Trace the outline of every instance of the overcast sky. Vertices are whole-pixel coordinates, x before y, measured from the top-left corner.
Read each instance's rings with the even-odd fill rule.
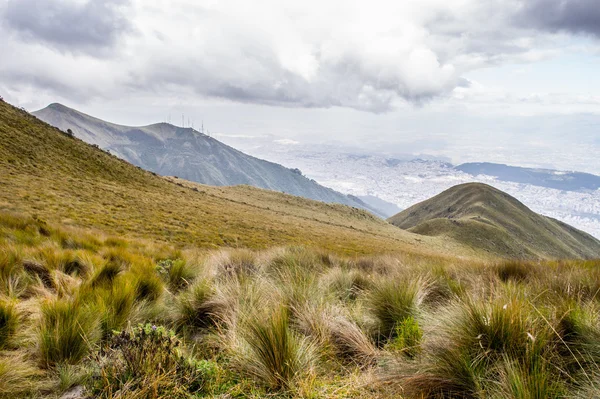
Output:
[[[515,164],[537,163],[600,173],[600,163],[592,153],[600,147],[600,7],[597,0],[409,0],[401,1],[169,0],[0,0],[0,94],[8,101],[32,111],[56,101],[113,122],[140,125],[167,120],[181,125],[181,114],[198,126],[202,120],[213,132],[228,135],[285,137],[300,142],[338,142],[376,150],[435,154],[459,161],[498,157]]]

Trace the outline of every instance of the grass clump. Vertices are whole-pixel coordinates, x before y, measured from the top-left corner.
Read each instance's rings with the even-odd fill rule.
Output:
[[[201,279],[197,281],[177,298],[177,312],[175,324],[180,330],[185,328],[198,329],[207,328],[218,324],[223,308],[219,301],[214,300],[215,289],[207,279]]]
[[[99,318],[93,308],[86,306],[76,299],[67,299],[53,298],[45,300],[40,306],[41,318],[37,331],[38,339],[38,350],[41,363],[45,366],[50,366],[60,363],[72,364],[81,361],[89,352],[91,347],[98,342],[100,337]]]
[[[257,315],[253,320],[249,320],[243,335],[246,346],[246,350],[240,360],[240,366],[245,373],[258,381],[271,390],[279,391],[291,388],[297,381],[311,372],[314,359],[313,347],[307,341],[291,330],[289,318],[289,310],[284,306],[279,306],[264,316]]]
[[[100,317],[100,321],[103,337],[106,338],[111,335],[113,331],[120,330],[126,326],[133,313],[137,295],[136,290],[136,285],[125,278],[119,280],[109,287],[98,289],[94,291],[95,308],[94,310]]]
[[[398,331],[397,326],[404,322],[407,318],[416,318],[418,311],[418,307],[422,299],[422,291],[419,281],[408,281],[408,282],[386,279],[378,281],[370,294],[369,300],[371,309],[378,322],[376,332],[376,336],[382,344],[395,337]]]
[[[157,270],[167,283],[169,288],[174,292],[176,292],[190,285],[196,277],[198,273],[196,269],[185,261],[184,259],[179,258],[177,259],[167,259],[157,262]]]
[[[0,354],[0,398],[5,399],[12,399],[26,396],[34,391],[35,385],[34,379],[41,373],[21,355],[4,354]]]
[[[0,299],[0,350],[7,349],[11,344],[19,324],[19,315],[14,302],[7,300]]]

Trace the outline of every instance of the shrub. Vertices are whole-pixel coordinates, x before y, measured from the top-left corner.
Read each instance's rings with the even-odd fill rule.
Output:
[[[122,397],[183,398],[189,398],[191,394],[200,394],[206,390],[214,373],[214,366],[209,362],[192,360],[183,355],[181,349],[181,342],[175,337],[174,333],[162,327],[147,324],[139,326],[131,330],[115,333],[108,345],[101,354],[96,355],[98,363],[102,365],[100,372],[102,378],[96,379],[92,386],[92,391],[95,397],[112,398],[114,393],[118,392]]]
[[[38,336],[39,354],[42,365],[51,366],[58,363],[67,363],[71,364],[79,362],[90,351],[90,346],[95,344],[100,337],[99,318],[96,312],[75,299],[61,299],[56,298],[43,301],[40,308],[42,315],[38,329]]]
[[[14,303],[7,300],[0,299],[0,350],[6,349],[10,345],[15,334],[19,323],[19,316],[17,312],[16,307]]]
[[[409,316],[401,322],[396,325],[395,330],[394,338],[388,342],[387,348],[397,351],[401,351],[409,357],[415,357],[421,350],[420,346],[423,334],[421,329],[417,321],[413,317]]]
[[[243,334],[247,349],[240,359],[240,365],[243,371],[263,384],[270,389],[277,390],[284,390],[289,388],[303,375],[311,371],[313,359],[313,349],[306,340],[293,332],[290,327],[288,309],[283,306],[279,306],[265,317],[256,317],[249,321]]]

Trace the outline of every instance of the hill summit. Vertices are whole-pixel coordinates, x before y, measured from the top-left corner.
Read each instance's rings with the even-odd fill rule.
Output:
[[[600,242],[590,235],[552,218],[537,214],[513,197],[491,186],[480,183],[468,183],[455,186],[427,200],[417,204],[391,217],[388,221],[398,227],[424,236],[445,236],[477,249],[516,258],[592,258],[600,256]]]

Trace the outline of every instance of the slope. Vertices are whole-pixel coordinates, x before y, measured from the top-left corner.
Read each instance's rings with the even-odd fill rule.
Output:
[[[533,212],[519,201],[507,194],[490,186],[479,183],[468,183],[455,186],[430,199],[417,204],[388,219],[389,222],[403,229],[426,236],[434,236],[447,237],[475,248],[508,257],[523,258],[596,258],[600,256],[600,242],[588,234],[556,220]]]
[[[139,127],[132,127],[113,124],[90,116],[60,104],[52,104],[47,107],[33,113],[38,118],[64,131],[71,129],[76,136],[86,142],[100,147],[135,165],[162,175],[170,175],[204,184],[221,186],[244,184],[291,194],[330,203],[338,203],[365,209],[384,217],[382,213],[362,202],[323,186],[302,175],[300,171],[287,168],[281,165],[256,158],[243,153],[191,128],[183,128],[165,123],[161,123]]]
[[[225,246],[263,248],[279,245],[303,245],[319,247],[346,254],[405,252],[429,254],[476,255],[472,250],[434,238],[425,238],[399,230],[365,211],[341,205],[312,201],[276,192],[247,187],[217,187],[203,186],[187,187],[181,182],[175,183],[143,170],[50,126],[27,113],[0,101],[0,210],[30,215],[53,222],[89,228],[98,228],[109,234],[117,234],[163,241],[182,246],[212,247]]]

